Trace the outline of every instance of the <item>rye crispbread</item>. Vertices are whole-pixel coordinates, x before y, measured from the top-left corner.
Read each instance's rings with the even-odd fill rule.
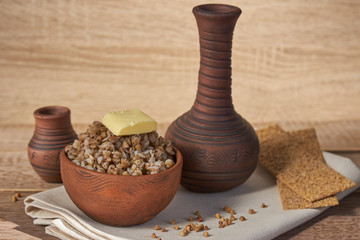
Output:
[[[356,185],[354,183],[326,165],[314,129],[308,129],[290,132],[286,132],[277,125],[257,130],[260,146],[259,162],[277,178],[281,185],[279,188],[282,194],[282,199],[284,209],[292,209],[297,207],[304,208],[322,206],[328,206],[336,204],[334,195]]]
[[[315,208],[338,205],[338,201],[336,197],[337,196],[330,196],[323,199],[317,201],[311,202],[302,197],[295,192],[288,188],[286,184],[283,183],[279,180],[277,180],[277,184],[280,195],[282,206],[284,210],[296,209]]]

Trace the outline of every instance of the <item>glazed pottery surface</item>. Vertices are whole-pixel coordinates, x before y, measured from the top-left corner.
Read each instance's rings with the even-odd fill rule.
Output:
[[[59,106],[49,106],[35,110],[34,114],[35,120],[35,131],[28,145],[28,157],[33,168],[44,181],[51,183],[61,183],[60,164],[59,154],[62,148],[71,143],[77,138],[77,136],[72,127],[70,117],[70,111],[68,108]]]
[[[90,170],[76,165],[69,160],[63,150],[60,155],[62,180],[67,193],[76,206],[92,219],[104,224],[114,226],[129,226],[143,223],[148,221],[154,217],[164,209],[171,201],[175,195],[180,184],[182,166],[183,162],[180,152],[176,150],[176,164],[171,168],[167,170],[153,175],[131,176],[113,175]]]
[[[213,192],[224,191],[235,187],[245,182],[256,168],[259,149],[258,139],[252,126],[234,110],[231,93],[232,72],[231,65],[231,54],[233,31],[237,20],[241,13],[240,9],[233,6],[218,4],[199,5],[193,9],[199,31],[200,43],[200,66],[198,80],[198,88],[196,98],[191,110],[182,115],[170,125],[166,133],[165,137],[171,140],[174,144],[183,154],[184,162],[181,184],[189,190],[199,192]]]

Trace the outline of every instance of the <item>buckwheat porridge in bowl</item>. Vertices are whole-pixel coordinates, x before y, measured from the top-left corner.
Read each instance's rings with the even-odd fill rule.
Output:
[[[73,144],[66,146],[65,151],[69,159],[75,164],[82,167],[104,173],[116,175],[131,175],[133,176],[151,174],[155,174],[170,168],[175,164],[175,152],[171,142],[158,135],[156,131],[148,133],[128,135],[129,136],[116,136],[99,121],[94,121],[85,132],[78,135],[78,140],[75,140]]]
[[[170,141],[165,139],[156,132],[157,126],[156,122],[139,110],[125,110],[127,111],[111,112],[103,117],[102,122],[94,121],[86,130],[78,135],[78,139],[64,149],[60,155],[61,176],[66,192],[77,207],[89,217],[101,223],[113,226],[129,226],[147,222],[163,210],[175,196],[180,183],[183,162],[181,153],[174,147]]]

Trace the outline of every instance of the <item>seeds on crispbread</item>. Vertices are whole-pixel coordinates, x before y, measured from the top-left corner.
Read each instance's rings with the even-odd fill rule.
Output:
[[[327,166],[324,160],[320,146],[317,139],[315,129],[307,129],[298,131],[288,132],[283,131],[279,126],[271,126],[257,131],[260,141],[260,147],[259,162],[275,176],[279,180],[290,189],[298,194],[300,198],[303,198],[311,202],[326,198],[356,185],[351,181]]]
[[[284,131],[280,126],[276,125],[270,125],[270,126],[260,129],[256,130],[256,134],[257,134],[259,141],[260,144],[265,141],[270,139],[274,137],[278,134],[280,134],[284,132]]]
[[[305,164],[311,168],[311,163],[308,162],[319,161],[324,162],[321,149],[317,140],[316,134],[314,129],[307,129],[298,131],[288,132],[283,131],[277,127],[270,127],[262,132],[268,132],[272,137],[268,136],[266,141],[264,140],[260,146],[259,162],[273,174],[276,176],[281,173],[298,165],[298,164],[305,165]]]
[[[277,179],[277,184],[280,195],[282,206],[284,210],[297,209],[311,208],[315,208],[338,205],[338,201],[336,197],[334,196],[327,197],[323,199],[316,201],[312,202],[308,201],[300,196],[289,188],[285,184],[278,180]]]
[[[311,202],[316,201],[343,191],[356,185],[351,181],[329,167],[323,162],[317,161],[313,161],[310,166],[306,164],[302,164],[299,162],[290,170],[282,172],[277,175],[277,179],[281,181],[298,194],[306,199]]]

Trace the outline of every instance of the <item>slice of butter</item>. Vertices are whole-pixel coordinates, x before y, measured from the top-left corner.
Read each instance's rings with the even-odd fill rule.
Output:
[[[143,112],[137,109],[130,109],[132,110],[127,110],[112,112],[107,113],[103,118],[102,122],[113,134],[117,136],[126,135],[138,134],[147,133],[153,131],[157,129],[157,123],[150,117]]]

